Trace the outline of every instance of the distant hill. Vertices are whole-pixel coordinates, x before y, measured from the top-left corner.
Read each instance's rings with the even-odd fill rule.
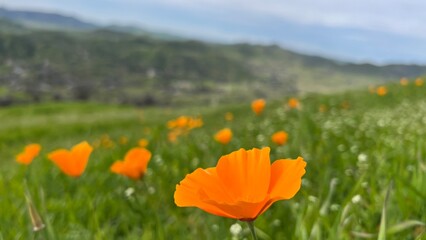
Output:
[[[113,25],[109,25],[101,28],[102,29],[117,32],[132,34],[132,35],[139,36],[148,37],[163,40],[185,40],[185,38],[172,34],[157,32],[146,30],[138,27],[132,26]]]
[[[3,33],[21,33],[28,32],[28,29],[20,24],[17,23],[13,21],[3,18],[0,17],[0,32]]]
[[[82,21],[76,18],[59,14],[53,13],[47,13],[31,11],[9,10],[4,8],[0,8],[0,18],[4,18],[18,22],[27,26],[32,27],[44,29],[72,30],[92,30],[98,27],[96,25]]]
[[[77,18],[60,14],[31,11],[15,10],[11,10],[3,8],[0,8],[0,18],[12,22],[17,23],[29,29],[43,30],[76,31],[91,31],[99,29],[131,34],[138,36],[150,37],[152,38],[166,40],[183,40],[184,38],[171,34],[146,30],[138,27],[132,26],[111,25],[105,26],[95,24],[83,21]]]
[[[283,49],[275,45],[270,46],[246,44],[216,44],[187,40],[163,40],[153,37],[147,32],[133,33],[139,29],[114,27],[89,28],[93,25],[84,25],[87,29],[83,31],[50,31],[30,28],[9,20],[0,20],[0,103],[70,99],[84,100],[93,99],[101,101],[140,104],[176,104],[194,102],[200,104],[236,101],[245,101],[258,97],[275,98],[309,92],[329,92],[395,81],[403,77],[415,77],[426,74],[426,66],[414,65],[394,65],[378,66],[370,64],[359,64],[337,61],[321,57],[305,55]]]

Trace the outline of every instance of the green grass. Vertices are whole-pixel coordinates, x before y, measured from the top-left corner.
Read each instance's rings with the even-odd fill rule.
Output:
[[[92,103],[47,104],[0,109],[0,239],[251,239],[247,225],[237,221],[214,216],[195,208],[179,208],[174,205],[173,195],[176,184],[195,169],[215,166],[219,157],[237,149],[271,146],[271,159],[304,157],[308,163],[300,192],[291,200],[277,202],[255,221],[259,239],[360,239],[368,237],[386,239],[421,239],[425,238],[426,205],[426,87],[390,85],[388,95],[380,97],[363,90],[331,95],[308,95],[301,98],[301,110],[290,110],[285,107],[285,101],[269,102],[263,114],[257,118],[250,110],[250,103],[207,108],[165,109],[138,109],[126,106],[109,106]],[[68,148],[83,140],[93,143],[107,134],[115,143],[112,148],[97,147],[92,154],[85,173],[77,180],[64,175],[46,157],[47,153],[61,147]],[[149,140],[148,148],[153,154],[143,181],[134,181],[111,173],[108,168],[115,160],[122,159],[127,150],[136,145],[141,137]],[[175,144],[167,140],[167,121],[183,114],[203,117],[204,126],[193,130],[186,136],[181,136]],[[39,233],[33,233],[25,201],[25,183],[39,212],[47,227]],[[41,154],[27,167],[16,164],[14,157],[27,143],[40,143],[43,147]],[[223,146],[213,140],[213,134],[224,127],[230,127],[235,135],[230,144]],[[275,146],[269,137],[279,129],[289,132],[289,142],[283,146]],[[237,222],[244,228],[236,238],[232,238],[230,226]],[[231,123],[223,120],[226,112],[234,113],[234,119]],[[124,194],[129,187],[136,190],[130,199]],[[125,136],[130,140],[126,145],[119,144],[120,136]],[[319,112],[319,105],[326,106],[327,112]],[[391,189],[385,206],[386,189]],[[386,220],[382,220],[382,213],[386,212]]]

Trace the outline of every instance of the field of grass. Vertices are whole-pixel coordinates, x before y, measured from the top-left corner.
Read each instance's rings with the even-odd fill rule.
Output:
[[[250,233],[244,222],[214,216],[195,208],[179,208],[174,203],[173,196],[176,185],[189,173],[199,167],[205,168],[215,166],[220,156],[241,148],[271,146],[271,160],[301,156],[308,162],[300,191],[290,200],[277,202],[254,222],[260,239],[385,239],[378,232],[386,233],[386,239],[426,239],[426,86],[403,85],[388,85],[388,94],[382,97],[364,90],[331,95],[308,95],[300,99],[301,109],[288,109],[285,100],[268,103],[262,115],[257,116],[250,110],[250,103],[210,108],[160,109],[140,109],[124,106],[110,106],[91,103],[68,103],[21,106],[0,109],[0,239],[243,239],[250,239]],[[45,155],[58,148],[68,148],[85,139],[95,146],[84,174],[78,178],[72,178],[63,174]],[[147,173],[142,180],[136,181],[111,173],[109,168],[115,160],[122,159],[127,150],[135,146],[142,137],[149,141],[147,148],[152,154]],[[182,115],[200,116],[205,124],[172,142],[168,140],[167,121]],[[41,143],[43,149],[29,166],[20,165],[13,159],[28,143]],[[31,195],[33,203],[47,227],[34,234],[25,199],[26,188]],[[229,144],[222,145],[214,141],[213,134],[224,127],[230,127],[235,135]],[[285,130],[290,137],[286,145],[278,146],[271,142],[271,135],[278,130]],[[238,235],[231,235],[230,228],[235,223],[240,224],[243,229]],[[231,122],[223,118],[228,111],[235,117]],[[130,188],[135,190],[130,197],[124,193]]]

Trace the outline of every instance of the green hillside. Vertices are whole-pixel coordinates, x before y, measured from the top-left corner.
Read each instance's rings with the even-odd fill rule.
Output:
[[[40,29],[63,30],[72,30],[83,31],[92,30],[98,27],[93,24],[82,21],[74,17],[64,15],[56,13],[50,13],[34,11],[20,10],[12,10],[0,7],[0,18],[4,18],[18,23],[31,28]]]
[[[163,105],[196,103],[201,104],[214,104],[222,102],[236,102],[250,99],[255,96],[274,99],[291,94],[313,92],[330,92],[399,80],[401,76],[414,77],[426,73],[426,66],[402,65],[377,66],[369,64],[354,64],[335,61],[323,58],[298,54],[275,46],[268,46],[244,44],[223,45],[206,43],[195,41],[166,41],[104,29],[82,32],[70,32],[30,30],[1,20],[0,24],[7,25],[9,30],[0,31],[0,103],[3,105],[22,102],[33,102],[55,100],[94,100],[102,102],[127,103],[138,105]]]
[[[88,103],[67,103],[20,106],[0,109],[0,165],[0,238],[5,239],[118,239],[251,239],[245,222],[214,216],[195,208],[179,208],[174,204],[173,195],[177,183],[198,167],[205,168],[215,166],[219,157],[240,148],[271,146],[271,160],[302,157],[308,162],[300,191],[293,199],[276,203],[255,221],[260,239],[378,239],[379,230],[387,234],[387,239],[421,239],[425,238],[426,206],[426,179],[425,144],[426,86],[414,86],[412,80],[408,86],[388,85],[388,94],[381,96],[364,91],[352,91],[330,95],[308,94],[300,99],[300,109],[290,109],[286,106],[287,98],[269,102],[259,117],[250,110],[250,102],[207,108],[196,107],[175,109],[161,108],[139,108]],[[72,178],[63,174],[45,155],[58,148],[68,148],[86,139],[95,147],[84,174],[78,178]],[[136,181],[111,173],[109,169],[113,162],[122,158],[128,150],[137,145],[140,138],[149,140],[147,148],[153,153],[145,178]],[[205,124],[182,135],[173,143],[168,140],[167,122],[181,115],[201,117]],[[33,234],[24,196],[26,184],[46,228]],[[41,143],[42,152],[29,166],[19,165],[13,158],[29,143]],[[213,134],[225,127],[229,127],[235,135],[229,144],[222,145],[214,141]],[[279,147],[271,141],[271,135],[278,130],[285,130],[289,136],[287,144]],[[243,230],[233,237],[229,228],[237,222]],[[233,121],[227,121],[223,118],[227,112],[233,113]],[[136,191],[127,198],[125,192],[129,187]],[[386,191],[390,193],[385,206]]]
[[[15,34],[24,33],[28,33],[30,30],[23,26],[10,20],[4,19],[0,17],[0,32],[3,33]]]

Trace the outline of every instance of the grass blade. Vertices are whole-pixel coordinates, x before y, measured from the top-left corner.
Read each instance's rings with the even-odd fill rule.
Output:
[[[426,224],[420,221],[414,220],[409,220],[402,222],[395,225],[394,225],[387,230],[387,234],[393,234],[398,233],[412,227],[421,226],[425,226]]]
[[[383,205],[381,219],[379,232],[378,236],[378,240],[386,240],[386,227],[387,229],[386,216],[387,204],[389,199],[391,188],[392,190],[393,181],[391,181],[387,190]]]
[[[363,232],[351,231],[352,235],[358,238],[367,239],[371,239],[375,237],[377,235],[375,234]]]

